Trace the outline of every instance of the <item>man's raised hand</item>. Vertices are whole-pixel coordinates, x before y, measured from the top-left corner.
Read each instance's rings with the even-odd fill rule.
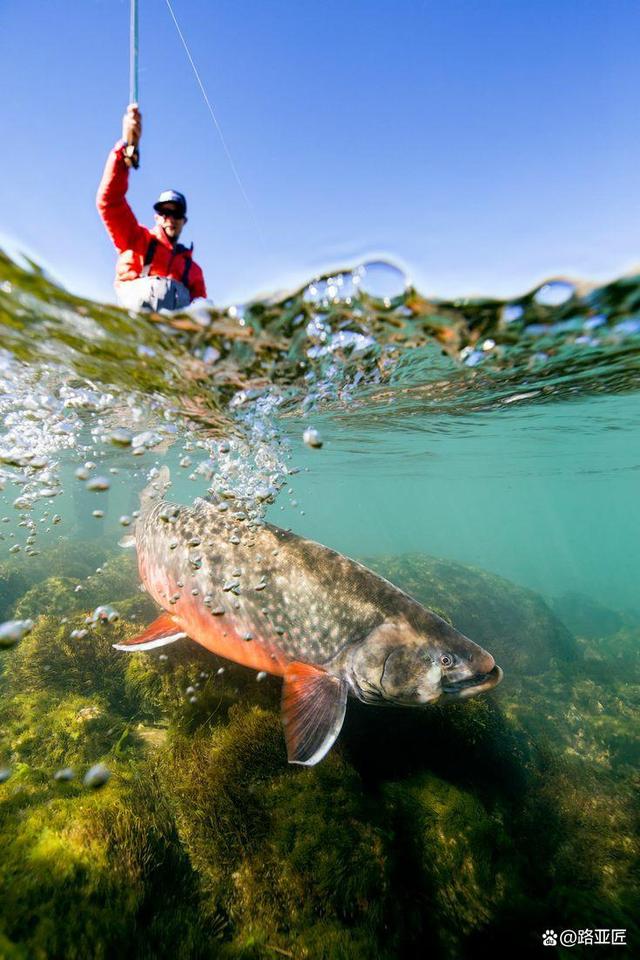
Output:
[[[142,129],[142,119],[137,103],[129,104],[123,117],[122,132],[123,139],[130,145],[137,146],[141,137]]]

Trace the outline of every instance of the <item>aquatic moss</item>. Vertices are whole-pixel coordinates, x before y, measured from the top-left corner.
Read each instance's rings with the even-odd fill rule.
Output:
[[[19,570],[5,565],[4,575],[8,582],[6,591],[1,593],[8,616],[37,618],[40,614],[68,616],[80,610],[90,613],[96,606],[126,602],[131,611],[137,606],[141,612],[151,612],[158,609],[147,596],[138,591],[139,581],[134,559],[124,554],[113,554],[106,556],[104,551],[93,547],[87,558],[81,549],[80,556],[69,554],[68,545],[61,543],[57,549],[45,551],[42,556],[30,558],[30,566]],[[55,576],[50,576],[52,567],[56,570]],[[0,568],[0,579],[4,569]]]
[[[117,864],[108,863],[105,839],[94,826],[98,806],[111,801],[107,792],[79,798],[56,798],[51,788],[47,802],[23,806],[23,815],[2,824],[6,838],[0,870],[0,896],[5,931],[10,938],[28,945],[29,955],[35,958],[105,956],[114,938],[122,937],[124,919],[131,908],[130,892],[119,873]],[[74,903],[82,902],[82,911],[74,911]],[[111,905],[108,911],[104,909],[105,901]]]
[[[245,864],[246,877],[238,883],[238,891],[246,916],[250,914],[256,888],[260,890],[263,910],[274,911],[288,924],[300,929],[312,924],[314,916],[380,931],[385,918],[391,886],[389,874],[389,835],[382,827],[359,778],[349,766],[336,757],[319,770],[289,773],[273,782],[264,792],[265,811],[269,824],[268,840],[255,860]]]
[[[185,731],[196,729],[205,723],[224,721],[233,704],[259,705],[272,709],[279,709],[281,682],[278,678],[268,677],[258,683],[256,673],[215,655],[193,641],[185,639],[154,651],[122,653],[126,666],[125,681],[127,690],[138,703],[140,711],[149,717],[158,716],[171,718],[172,723],[181,725]],[[196,704],[190,703],[190,695],[186,692],[191,688],[196,695]]]
[[[27,590],[15,605],[13,613],[15,618],[23,619],[28,618],[35,619],[43,613],[55,617],[65,617],[77,612],[85,606],[79,593],[74,590],[78,582],[72,578],[50,577]]]
[[[189,736],[173,732],[170,752],[165,757],[164,779],[174,801],[179,834],[201,878],[207,902],[229,914],[234,948],[226,947],[228,956],[266,956],[266,943],[300,954],[306,940],[319,943],[325,931],[328,945],[317,955],[329,957],[329,943],[341,941],[341,956],[365,957],[379,939],[392,894],[388,873],[389,840],[357,775],[335,754],[321,767],[310,770],[291,769],[286,763],[279,718],[257,707],[247,710],[232,707],[227,724]],[[346,929],[353,930],[361,948],[347,953]]]
[[[11,942],[3,933],[0,928],[0,956],[5,960],[30,960],[27,948],[22,945]]]
[[[25,946],[29,960],[104,958],[115,956],[155,957],[174,956],[194,957],[216,956],[210,948],[211,938],[200,920],[197,881],[175,838],[175,830],[152,770],[143,763],[133,776],[112,761],[113,777],[107,786],[96,792],[74,789],[72,785],[40,784],[40,800],[36,804],[35,786],[28,782],[14,790],[7,802],[0,793],[0,820],[5,838],[0,866],[0,926],[7,941]]]
[[[60,767],[82,765],[86,768],[115,747],[124,748],[128,728],[125,721],[116,714],[111,713],[102,699],[95,696],[88,698],[73,693],[59,701],[42,692],[19,693],[1,705],[0,722],[3,731],[0,741],[5,751],[17,760],[47,768],[50,775]]]
[[[65,694],[72,691],[84,694],[96,692],[116,710],[128,715],[136,711],[136,703],[126,700],[126,688],[124,683],[125,661],[113,648],[113,643],[119,642],[132,634],[136,628],[123,622],[99,624],[88,630],[84,617],[71,618],[67,623],[61,623],[55,616],[41,616],[31,632],[5,658],[5,682],[14,691],[43,691],[50,693]],[[87,630],[83,637],[72,637],[73,630]]]
[[[220,661],[200,646],[189,640],[184,640],[150,652],[116,652],[124,672],[123,676],[126,691],[138,704],[140,710],[148,716],[173,716],[187,711],[194,715],[204,710],[211,713],[211,679]],[[195,685],[199,699],[198,710],[189,710],[186,689]],[[202,678],[201,673],[206,673],[208,677]],[[216,693],[221,685],[216,683]]]
[[[537,749],[528,731],[507,722],[500,704],[492,694],[455,704],[409,710],[393,707],[376,708],[350,702],[341,738],[342,748],[352,764],[367,781],[373,784],[413,776],[426,769],[453,782],[472,786],[478,794],[508,797],[523,790],[535,774]]]
[[[442,954],[455,957],[461,954],[461,945],[470,934],[486,926],[495,916],[508,897],[515,895],[521,885],[514,848],[506,828],[502,811],[498,808],[490,810],[474,795],[428,773],[402,784],[392,784],[384,790],[392,815],[411,852],[414,868],[420,877],[418,884],[430,938],[439,943]]]
[[[90,608],[106,604],[118,606],[121,601],[129,601],[145,599],[150,603],[150,598],[139,590],[139,577],[135,560],[135,554],[122,553],[109,555],[81,581],[81,596],[84,603]],[[152,608],[157,611],[157,605]]]
[[[287,766],[278,718],[257,707],[245,711],[236,706],[229,711],[229,723],[201,728],[192,733],[172,731],[170,752],[164,757],[164,778],[174,799],[178,829],[192,861],[213,895],[226,897],[232,893],[231,872],[264,833],[266,824],[255,789],[256,782]]]

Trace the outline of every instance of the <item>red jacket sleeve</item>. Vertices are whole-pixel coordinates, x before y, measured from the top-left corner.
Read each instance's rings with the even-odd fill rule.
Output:
[[[197,264],[193,263],[189,278],[189,282],[188,284],[191,297],[191,300],[201,297],[206,299],[207,295],[203,271]]]
[[[144,253],[148,244],[149,231],[138,222],[126,199],[129,171],[124,159],[124,143],[120,140],[109,154],[98,190],[96,200],[97,209],[110,236],[119,252],[131,249]]]

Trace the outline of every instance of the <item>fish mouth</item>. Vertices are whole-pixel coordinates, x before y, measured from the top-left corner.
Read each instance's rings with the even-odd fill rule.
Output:
[[[472,677],[442,686],[442,695],[451,698],[462,699],[493,688],[499,684],[503,677],[503,671],[498,665],[494,665],[493,669],[488,673],[482,674],[478,674]]]

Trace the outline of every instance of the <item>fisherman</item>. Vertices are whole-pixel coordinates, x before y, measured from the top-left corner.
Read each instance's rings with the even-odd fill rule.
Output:
[[[187,221],[187,203],[183,194],[174,190],[164,190],[154,205],[156,226],[152,231],[138,222],[126,199],[130,165],[137,166],[137,147],[142,133],[142,118],[136,103],[130,103],[123,118],[122,140],[118,141],[108,157],[96,200],[98,210],[106,228],[120,255],[117,262],[115,288],[120,305],[130,309],[175,310],[185,308],[194,298],[207,297],[203,271],[192,259],[193,244],[188,248],[177,242]]]

